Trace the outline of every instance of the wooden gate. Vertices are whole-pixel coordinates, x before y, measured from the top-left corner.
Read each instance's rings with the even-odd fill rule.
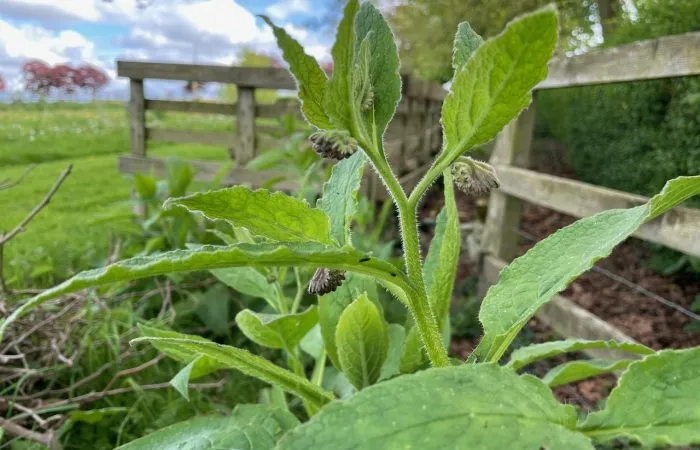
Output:
[[[117,74],[129,78],[130,98],[128,107],[131,139],[131,154],[119,158],[119,170],[124,173],[155,171],[162,174],[166,163],[163,159],[149,158],[147,153],[149,140],[209,144],[227,148],[235,166],[223,179],[225,184],[245,184],[255,187],[270,178],[281,174],[276,171],[248,171],[244,165],[255,157],[261,149],[259,132],[262,128],[256,124],[256,118],[275,118],[287,113],[300,114],[297,100],[280,100],[270,105],[255,103],[255,89],[293,90],[297,87],[287,70],[279,68],[249,68],[245,67],[117,61]],[[439,84],[427,82],[403,75],[403,97],[395,118],[386,133],[385,150],[403,185],[409,189],[415,184],[441,146],[440,109],[445,92]],[[238,94],[237,102],[233,104],[204,102],[146,99],[144,93],[144,79],[214,82],[237,85]],[[146,127],[146,114],[147,110],[213,114],[218,114],[235,117],[236,133],[208,132],[153,128]],[[210,181],[220,171],[221,164],[213,162],[190,161],[197,172],[197,180]],[[365,192],[373,198],[380,199],[386,196],[383,186],[367,171],[368,179],[364,186]],[[277,186],[282,189],[294,189],[293,183],[283,183]]]

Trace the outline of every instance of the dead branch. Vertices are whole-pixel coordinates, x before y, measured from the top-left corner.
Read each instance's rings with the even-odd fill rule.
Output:
[[[0,191],[11,188],[21,183],[36,166],[33,164],[27,167],[27,168],[18,179],[13,182],[8,180],[3,180],[0,184]]]
[[[55,433],[51,430],[45,433],[39,433],[28,429],[15,423],[0,417],[0,426],[11,435],[16,437],[30,440],[42,444],[51,449],[56,449],[60,448],[55,438]]]
[[[137,373],[160,362],[165,356],[164,354],[160,354],[152,359],[138,366],[133,367],[128,369],[121,370],[115,374],[102,391],[108,391],[111,386],[120,378],[128,375],[132,375]]]
[[[4,245],[18,234],[23,231],[39,212],[48,205],[51,199],[65,180],[70,174],[72,170],[72,164],[69,164],[67,168],[63,171],[41,202],[13,229],[8,233],[0,233],[0,290],[4,295],[9,296],[12,292],[7,285],[4,275]],[[19,179],[14,182],[0,186],[0,190],[8,188],[19,184],[35,166],[30,166]]]
[[[0,245],[0,289],[2,293],[9,296],[11,291],[7,285],[4,276],[4,245]],[[0,237],[4,235],[4,233],[0,233]]]
[[[74,301],[70,301],[64,308],[58,312],[37,323],[30,328],[22,334],[13,340],[4,347],[0,354],[5,355],[9,350],[9,349],[25,340],[25,339],[38,330],[48,324],[55,322],[58,318],[62,316],[71,310],[78,302]],[[2,247],[0,245],[0,250]]]

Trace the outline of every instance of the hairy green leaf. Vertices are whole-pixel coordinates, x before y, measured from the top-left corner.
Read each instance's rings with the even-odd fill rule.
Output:
[[[288,431],[299,425],[298,419],[288,411],[266,405],[238,405],[231,416],[223,417],[218,416],[200,417],[172,425],[118,447],[119,450],[179,450],[186,449],[209,450],[238,449],[263,450],[273,449],[280,438]]]
[[[301,313],[293,314],[269,314],[257,313],[247,309],[240,311],[236,317],[236,323],[244,334],[250,339],[260,345],[272,348],[293,350],[301,340],[318,322],[318,309],[313,306]]]
[[[627,368],[634,360],[621,360],[613,361],[602,359],[596,359],[592,360],[583,360],[571,361],[552,368],[541,380],[551,387],[572,383],[588,378],[620,370]]]
[[[580,426],[580,431],[600,442],[623,437],[636,439],[646,446],[684,445],[700,443],[700,347],[686,350],[670,350],[662,351],[631,364],[608,399],[604,410],[590,414]]]
[[[435,315],[441,330],[447,323],[459,256],[461,240],[459,217],[450,173],[446,170],[444,187],[445,205],[437,218],[436,229],[423,268],[425,284],[432,311]]]
[[[344,311],[339,319],[336,331],[336,342],[340,366],[350,381],[358,390],[373,384],[379,379],[382,366],[386,360],[389,343],[389,337],[387,325],[376,305],[370,301],[365,293],[352,302]]]
[[[452,161],[468,149],[492,140],[502,128],[522,111],[531,101],[531,91],[547,75],[547,64],[553,53],[557,39],[557,19],[555,10],[550,6],[513,20],[502,33],[477,48],[461,70],[457,71],[452,83],[451,92],[445,99],[442,110],[442,120],[446,140],[445,153],[440,157]],[[459,58],[463,59],[464,51],[460,49]]]
[[[424,366],[428,363],[428,359],[423,349],[423,347],[417,327],[413,324],[407,331],[400,363],[400,369],[401,373],[412,373]]]
[[[134,173],[134,185],[137,193],[142,200],[148,200],[152,199],[156,195],[157,189],[157,183],[154,177],[150,176],[140,173]]]
[[[364,153],[358,151],[349,158],[342,160],[334,166],[329,180],[324,184],[322,197],[317,204],[317,208],[323,211],[330,219],[330,234],[341,246],[350,243],[350,233],[352,221],[357,211],[359,191],[366,160]]]
[[[194,363],[189,370],[187,381],[198,378],[225,367],[217,361],[207,357],[194,355],[190,352],[171,347],[160,347],[158,343],[154,343],[154,347],[168,356],[187,365]],[[198,335],[194,335],[181,333],[170,330],[164,330],[147,326],[141,324],[139,326],[142,336],[147,337],[195,340],[207,343],[213,342]]]
[[[371,106],[360,104],[360,109],[368,134],[376,143],[380,142],[386,128],[395,112],[401,97],[401,87],[400,64],[398,52],[393,34],[388,24],[378,9],[371,2],[365,2],[361,6],[355,18],[355,52],[359,56],[362,43],[366,39],[369,51],[368,72],[368,81],[371,94]],[[356,77],[361,75],[355,70]]]
[[[700,176],[677,178],[668,182],[660,193],[650,199],[648,203],[633,208],[609,210],[578,221],[560,230],[537,244],[524,255],[515,260],[501,272],[498,283],[490,288],[482,304],[479,316],[486,334],[474,353],[481,360],[498,361],[519,331],[532,316],[557,293],[561,291],[575,278],[590,268],[599,259],[609,255],[613,248],[629,236],[644,223],[651,220],[687,199],[700,193]]]
[[[334,399],[332,394],[311,383],[306,379],[276,365],[261,357],[252,354],[246,350],[234,347],[198,340],[148,337],[144,337],[131,340],[132,344],[142,342],[148,342],[167,354],[171,352],[177,352],[191,355],[192,358],[203,356],[217,362],[223,367],[235,369],[245,374],[259,379],[268,383],[278,385],[287,392],[291,393],[317,406],[321,406]]]
[[[218,280],[240,293],[253,297],[265,299],[270,303],[274,303],[276,296],[273,286],[266,277],[253,267],[232,267],[234,268],[215,269],[210,271]]]
[[[283,242],[306,242],[313,241],[331,244],[329,219],[321,210],[311,207],[304,202],[281,192],[272,193],[263,189],[253,191],[243,185],[204,193],[198,193],[184,197],[167,199],[164,208],[176,206],[182,207],[191,212],[198,212],[212,220],[220,219],[228,221],[232,226],[247,228],[252,234]]]
[[[401,373],[400,368],[400,364],[404,349],[406,332],[403,327],[397,324],[389,324],[388,329],[389,343],[388,345],[387,356],[381,368],[379,381],[391,378]]]
[[[339,128],[352,131],[354,118],[352,73],[355,53],[355,39],[354,22],[359,6],[359,0],[349,0],[344,8],[343,15],[337,30],[336,39],[331,51],[333,59],[333,73],[328,85],[325,104],[325,109],[334,124]]]
[[[540,449],[593,449],[584,434],[572,430],[576,422],[576,413],[573,407],[559,404],[547,386],[533,376],[518,376],[509,369],[484,364],[480,365],[465,365],[427,370],[411,375],[402,376],[368,388],[342,402],[334,402],[319,412],[313,420],[289,432],[278,444],[280,449],[339,448],[368,449],[393,448],[491,448],[506,449],[517,448]]]
[[[136,257],[112,264],[103,268],[85,271],[62,283],[35,296],[18,308],[0,324],[0,342],[6,328],[16,319],[26,314],[43,303],[60,295],[81,290],[89,287],[177,272],[199,271],[230,267],[253,266],[261,267],[272,266],[292,266],[323,267],[353,271],[376,278],[382,282],[385,287],[400,298],[404,297],[412,288],[405,275],[390,263],[374,257],[367,259],[365,254],[348,247],[340,248],[328,246],[317,243],[298,243],[282,244],[278,243],[252,244],[245,243],[231,246],[214,246],[208,245],[186,250],[176,250],[162,254]]]
[[[289,64],[289,69],[297,82],[298,96],[302,104],[301,108],[304,115],[311,124],[322,129],[333,129],[330,120],[324,109],[328,78],[321,68],[315,58],[305,53],[303,47],[282,28],[274,25],[268,17],[260,16],[273,30],[278,46],[282,51],[284,60]]]
[[[337,326],[339,319],[346,307],[362,294],[366,294],[371,299],[377,299],[378,295],[376,285],[370,278],[359,276],[353,273],[349,273],[341,286],[337,288],[334,292],[318,297],[319,307],[319,322],[326,350],[331,361],[336,368],[340,368],[336,343],[335,339]]]
[[[453,49],[453,61],[452,65],[455,72],[459,71],[463,67],[464,67],[471,56],[484,42],[483,38],[474,31],[468,22],[463,22],[458,25],[457,32],[455,37]]]
[[[536,361],[553,357],[564,353],[580,351],[590,349],[598,349],[621,350],[634,354],[645,355],[654,353],[653,350],[639,343],[597,340],[594,341],[582,339],[568,339],[560,341],[555,341],[535,344],[520,348],[512,352],[508,365],[517,370]]]
[[[299,344],[301,349],[316,360],[323,358],[325,359],[325,349],[320,324],[321,323],[317,323],[302,339]]]
[[[197,362],[200,357],[197,357],[179,371],[168,383],[181,394],[183,398],[189,401],[189,392],[188,387],[191,376],[192,371]]]

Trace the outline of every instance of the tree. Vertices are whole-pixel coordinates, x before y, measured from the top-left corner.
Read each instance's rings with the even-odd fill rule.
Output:
[[[473,29],[484,38],[493,36],[501,31],[506,23],[518,15],[535,9],[551,2],[551,0],[491,0],[487,2],[480,0],[409,0],[392,8],[390,19],[399,41],[403,69],[422,78],[445,83],[452,76],[451,57],[455,29],[460,22],[468,21]],[[556,0],[560,15],[560,50],[569,50],[588,46],[594,34],[592,30],[595,20],[596,7],[593,0]]]
[[[74,81],[77,87],[86,90],[91,93],[92,97],[94,98],[97,92],[109,82],[109,79],[105,72],[100,69],[90,65],[85,64],[78,67],[75,71],[75,76]]]
[[[52,67],[38,59],[25,63],[22,67],[25,91],[44,97],[54,89],[61,93],[71,94],[79,90],[86,90],[94,97],[97,91],[107,84],[109,80],[108,76],[100,69],[87,64],[74,68],[66,64],[60,64]]]
[[[4,92],[6,88],[6,85],[4,80],[0,74],[0,92]]]
[[[24,89],[31,93],[37,94],[42,97],[46,96],[49,92],[52,82],[50,66],[43,62],[38,60],[34,60],[26,63],[22,66],[22,72],[24,80]]]

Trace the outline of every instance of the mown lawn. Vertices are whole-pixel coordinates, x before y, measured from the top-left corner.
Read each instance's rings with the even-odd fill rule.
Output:
[[[102,264],[115,234],[134,229],[130,215],[131,180],[117,171],[117,155],[129,151],[127,116],[123,104],[82,104],[59,103],[42,105],[0,105],[0,181],[18,179],[30,164],[37,165],[21,184],[11,189],[0,191],[0,230],[7,230],[13,227],[40,201],[62,171],[72,162],[73,172],[47,208],[35,219],[25,231],[6,246],[6,272],[15,286],[48,285],[78,270]],[[170,113],[148,114],[149,125],[168,128],[233,132],[235,123],[232,117]],[[228,161],[226,148],[187,144],[156,143],[149,143],[149,156],[172,156],[188,159]]]

